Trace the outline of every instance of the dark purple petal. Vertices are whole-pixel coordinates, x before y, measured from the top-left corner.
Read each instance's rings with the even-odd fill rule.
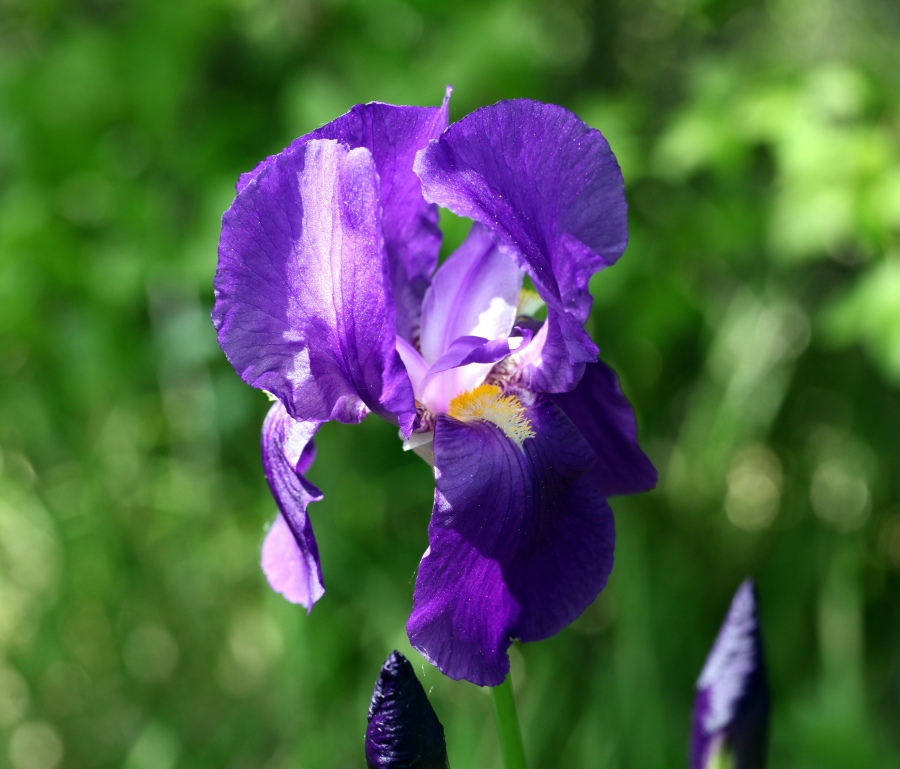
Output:
[[[297,422],[290,417],[280,402],[275,402],[269,411],[263,426],[261,443],[263,464],[267,480],[280,512],[267,535],[262,548],[262,566],[271,587],[290,601],[302,605],[311,611],[313,604],[324,594],[324,589],[317,545],[307,513],[307,505],[322,500],[322,493],[302,476],[312,464],[314,456],[312,439],[319,426],[318,422]]]
[[[578,617],[604,587],[613,564],[614,524],[610,509],[585,472],[593,460],[593,452],[561,410],[545,399],[540,399],[524,411],[536,436],[519,445],[492,423],[481,421],[464,423],[446,415],[438,416],[434,440],[436,475],[435,505],[429,529],[430,547],[421,561],[407,630],[412,644],[446,675],[481,685],[501,684],[510,666],[506,652],[513,639],[536,641],[551,636]]]
[[[382,224],[396,309],[397,335],[412,342],[412,332],[417,326],[423,297],[436,266],[441,240],[436,206],[426,203],[422,196],[420,181],[412,170],[416,153],[447,128],[450,90],[448,87],[442,107],[399,106],[375,102],[355,106],[346,114],[293,142],[288,149],[294,150],[308,141],[318,139],[335,139],[351,149],[364,147],[372,153],[380,180],[380,198],[383,210]],[[250,173],[242,175],[237,186],[239,192],[278,156],[273,156],[265,160]]]
[[[592,307],[588,284],[592,274],[618,260],[627,243],[627,211],[621,172],[605,138],[563,107],[518,99],[477,110],[453,125],[417,156],[415,169],[422,181],[425,198],[483,224],[530,275],[548,307],[548,317],[556,319],[549,327],[547,345],[564,347],[570,368],[594,360],[598,351],[581,329]]]
[[[395,346],[394,306],[381,232],[378,179],[371,153],[366,149],[349,150],[335,141],[316,140],[285,150],[246,184],[224,216],[215,284],[216,296],[213,318],[224,353],[246,383],[276,394],[296,420],[358,422],[371,410],[398,424],[407,435],[416,419],[413,391]]]
[[[573,391],[549,396],[574,424],[598,457],[589,472],[603,496],[639,493],[654,488],[658,478],[655,468],[638,445],[636,424],[632,408],[620,389],[615,373],[603,363],[599,361],[586,365],[583,377]]]
[[[409,661],[395,649],[385,661],[375,687],[369,710],[365,743],[366,761],[369,769],[448,769],[449,765],[443,729]]]
[[[761,769],[765,766],[768,738],[769,696],[758,616],[755,589],[752,580],[746,580],[738,590],[697,683],[691,754],[691,769],[709,769],[713,757],[722,750],[731,758],[733,769]]]

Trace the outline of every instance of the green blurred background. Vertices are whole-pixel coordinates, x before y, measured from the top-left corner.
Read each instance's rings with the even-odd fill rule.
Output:
[[[631,243],[620,264],[595,278],[591,330],[637,408],[642,441],[662,473],[658,491],[614,502],[620,536],[611,587],[573,625],[549,641],[513,649],[513,668],[531,767],[684,768],[694,682],[734,590],[747,574],[757,578],[774,696],[772,768],[833,769],[900,767],[900,8],[895,0],[641,0],[530,2],[395,0],[0,0],[0,766],[16,769],[71,767],[266,769],[360,767],[367,705],[380,662],[395,647],[410,655],[446,727],[454,768],[500,766],[486,692],[445,679],[408,648],[404,627],[431,506],[432,473],[415,455],[402,453],[394,429],[372,418],[359,427],[325,426],[311,478],[326,494],[312,510],[328,592],[310,616],[269,591],[258,567],[260,542],[275,509],[261,470],[257,444],[267,399],[241,383],[218,349],[209,319],[219,222],[239,173],[359,101],[438,104],[446,83],[455,85],[451,118],[504,97],[527,97],[562,103],[607,135],[623,166],[631,208]],[[463,237],[457,220],[448,227],[448,244]]]

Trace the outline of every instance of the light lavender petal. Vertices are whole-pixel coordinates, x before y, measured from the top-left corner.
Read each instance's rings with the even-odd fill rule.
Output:
[[[465,336],[482,337],[489,340],[509,334],[514,325],[523,276],[522,270],[507,256],[499,251],[486,229],[475,223],[464,242],[439,268],[424,299],[420,345],[423,357],[430,366],[446,354],[455,339]]]
[[[276,402],[270,409],[263,426],[261,443],[263,464],[267,480],[280,512],[265,538],[262,550],[262,568],[272,588],[293,603],[301,604],[310,612],[313,604],[325,593],[317,545],[307,513],[308,504],[322,500],[322,493],[304,478],[303,473],[307,471],[314,458],[312,439],[319,426],[317,422],[297,422],[290,417],[280,402]]]

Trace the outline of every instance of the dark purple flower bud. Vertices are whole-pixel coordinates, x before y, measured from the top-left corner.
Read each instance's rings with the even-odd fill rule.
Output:
[[[382,667],[373,695],[369,710],[365,743],[366,761],[369,769],[449,769],[449,765],[443,728],[429,702],[425,692],[407,659],[395,649],[388,657]]]
[[[766,763],[770,699],[764,663],[754,584],[748,578],[738,590],[697,683],[691,753],[691,769],[763,769]]]

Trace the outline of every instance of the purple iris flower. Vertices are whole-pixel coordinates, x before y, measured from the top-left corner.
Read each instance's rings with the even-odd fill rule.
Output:
[[[394,650],[383,665],[370,704],[365,742],[366,763],[370,769],[447,769],[449,765],[443,728],[409,662],[402,654]]]
[[[691,753],[691,769],[761,769],[765,766],[768,738],[769,696],[758,617],[755,588],[751,580],[746,580],[738,589],[697,683]]]
[[[275,398],[262,432],[264,469],[281,512],[263,543],[262,565],[272,588],[309,609],[324,592],[320,562],[306,507],[323,496],[304,476],[313,460],[312,436],[325,420],[358,423],[371,411],[398,426],[406,448],[414,450],[434,466],[436,489],[427,550],[420,564],[408,626],[411,643],[448,676],[482,685],[500,684],[509,668],[507,651],[513,639],[532,642],[553,635],[580,615],[604,587],[613,564],[614,525],[606,497],[648,490],[656,484],[657,473],[637,444],[634,417],[612,371],[597,359],[598,349],[583,328],[593,302],[587,286],[592,274],[617,261],[627,241],[626,206],[620,169],[604,137],[562,107],[520,99],[478,109],[447,129],[449,92],[440,108],[365,104],[298,140],[239,179],[236,199],[223,218],[213,317],[222,349],[243,380]],[[440,235],[436,203],[473,220],[471,232],[460,247],[437,268]],[[527,275],[537,291],[522,290]]]

